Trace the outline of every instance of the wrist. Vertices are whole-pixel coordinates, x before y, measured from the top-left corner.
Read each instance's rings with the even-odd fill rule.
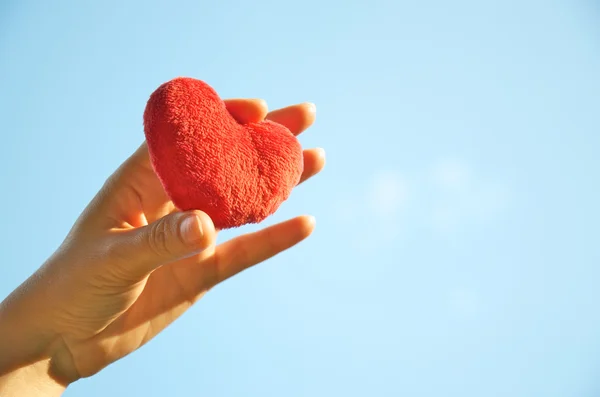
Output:
[[[43,360],[18,368],[13,369],[11,372],[0,375],[0,395],[3,397],[27,397],[31,396],[50,397],[54,397],[61,396],[67,387],[52,377],[50,369],[50,360]]]
[[[68,383],[58,376],[54,363],[52,359],[60,339],[57,334],[53,332],[48,318],[51,314],[47,306],[48,300],[45,293],[41,276],[38,271],[10,294],[7,298],[0,302],[0,396],[5,397],[20,396],[60,396]]]
[[[8,373],[15,369],[25,367],[31,364],[48,358],[50,348],[56,336],[46,325],[46,316],[47,308],[43,306],[48,300],[43,296],[39,296],[38,279],[33,275],[10,294],[7,298],[0,302],[0,353],[0,376]]]

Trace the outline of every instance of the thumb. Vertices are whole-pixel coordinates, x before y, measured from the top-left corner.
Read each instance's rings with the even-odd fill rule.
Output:
[[[170,214],[146,226],[132,230],[130,235],[125,238],[119,250],[120,256],[127,258],[132,276],[139,277],[144,277],[158,267],[199,253],[213,244],[216,237],[216,233],[213,222],[208,215],[200,211],[189,211]]]

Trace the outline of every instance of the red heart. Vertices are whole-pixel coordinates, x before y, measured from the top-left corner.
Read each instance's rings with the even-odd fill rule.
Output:
[[[224,229],[261,221],[276,211],[299,181],[303,168],[302,148],[296,137],[285,126],[269,121],[241,125],[233,118],[216,92],[203,81],[181,77],[163,84],[150,96],[144,114],[144,130],[153,167],[167,193],[175,205],[182,210],[198,209],[208,213],[217,228]]]

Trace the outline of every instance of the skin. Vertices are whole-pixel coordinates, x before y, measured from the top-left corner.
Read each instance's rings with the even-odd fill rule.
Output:
[[[79,218],[61,246],[39,269],[0,304],[0,395],[7,397],[18,396],[60,396],[70,383],[95,374],[107,366],[140,348],[174,321],[214,286],[248,268],[292,247],[310,235],[314,227],[314,219],[309,216],[300,216],[253,233],[243,235],[215,246],[217,232],[210,218],[201,211],[180,212],[169,200],[150,164],[147,147],[145,142],[107,181]],[[315,107],[311,104],[299,104],[268,113],[266,102],[258,99],[235,99],[226,101],[229,112],[241,123],[269,119],[287,126],[295,135],[300,134],[315,121]],[[301,183],[320,172],[325,162],[322,149],[304,150],[304,170]]]

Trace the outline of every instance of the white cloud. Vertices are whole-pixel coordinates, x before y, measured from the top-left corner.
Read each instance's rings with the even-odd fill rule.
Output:
[[[368,191],[369,193],[368,201],[371,208],[376,215],[385,218],[395,217],[405,205],[408,193],[407,182],[396,172],[389,172],[381,172],[374,176]]]
[[[360,187],[355,191],[348,191],[331,202],[331,215],[345,227],[349,224],[376,221],[379,239],[395,240],[403,233],[411,233],[415,226],[425,226],[437,233],[448,236],[458,235],[460,230],[484,225],[497,219],[506,210],[512,199],[512,191],[508,186],[490,177],[481,178],[463,161],[446,159],[437,162],[424,173],[413,175],[410,181],[397,171],[391,170],[380,170],[372,175],[367,184]],[[401,218],[403,227],[399,227]]]

